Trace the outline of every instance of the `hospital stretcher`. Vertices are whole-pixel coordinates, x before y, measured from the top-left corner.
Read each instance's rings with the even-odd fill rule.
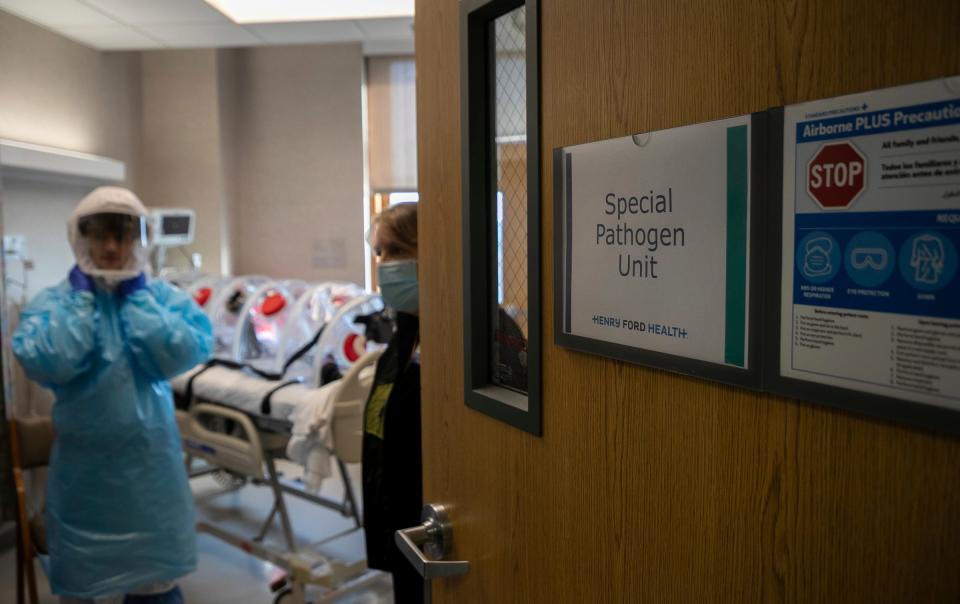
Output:
[[[344,561],[319,553],[323,546],[362,529],[359,504],[345,464],[360,463],[363,409],[373,377],[373,368],[383,349],[375,348],[362,354],[352,349],[336,356],[346,371],[343,377],[324,389],[319,389],[322,361],[332,354],[319,352],[337,346],[357,347],[353,321],[356,316],[384,308],[377,296],[361,296],[344,303],[322,329],[313,354],[313,375],[305,382],[238,368],[237,361],[223,359],[194,369],[172,380],[178,407],[177,416],[189,472],[194,459],[204,459],[208,465],[271,489],[274,503],[257,536],[241,535],[206,521],[198,522],[198,531],[212,535],[284,570],[284,577],[272,586],[277,592],[277,602],[305,603],[306,587],[312,584],[321,595],[319,602],[328,602],[378,579],[381,573],[367,569],[365,558]],[[293,426],[291,417],[300,405],[315,403],[317,397],[330,396],[333,455],[343,487],[343,501],[337,501],[305,490],[299,483],[284,479],[276,469],[276,460],[284,456]],[[296,546],[291,519],[283,495],[295,496],[352,518],[353,527],[312,544],[309,550]],[[286,549],[281,551],[263,544],[263,539],[278,516]]]

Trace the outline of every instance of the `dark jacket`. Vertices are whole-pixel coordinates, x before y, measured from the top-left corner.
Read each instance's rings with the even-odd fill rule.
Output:
[[[419,525],[422,506],[421,419],[420,371],[419,357],[416,353],[419,336],[419,319],[412,315],[398,312],[396,333],[378,362],[372,388],[365,409],[362,459],[364,519],[368,567],[393,572],[402,565],[409,565],[395,545],[394,531]]]

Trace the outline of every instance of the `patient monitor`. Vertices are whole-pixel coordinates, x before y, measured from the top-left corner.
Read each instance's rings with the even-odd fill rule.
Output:
[[[154,208],[150,210],[151,236],[153,250],[151,258],[151,268],[154,275],[164,278],[178,286],[185,287],[201,276],[199,271],[201,261],[199,253],[188,257],[190,264],[189,270],[185,271],[166,266],[166,253],[169,248],[181,248],[181,252],[186,255],[182,247],[191,244],[194,240],[196,217],[193,209],[185,208]]]
[[[194,237],[196,217],[193,209],[185,208],[155,208],[150,211],[153,229],[153,242],[154,246],[172,247],[192,244]]]

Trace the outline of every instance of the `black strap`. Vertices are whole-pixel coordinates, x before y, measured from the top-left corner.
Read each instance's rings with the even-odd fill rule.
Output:
[[[264,397],[261,402],[260,411],[262,415],[271,415],[271,406],[272,396],[281,389],[291,385],[301,383],[297,380],[290,380],[280,384],[269,391]]]
[[[291,356],[284,364],[281,374],[277,379],[279,379],[289,368],[294,363],[306,354],[312,347],[316,345],[324,331],[327,324],[323,324],[319,329],[314,336]]]
[[[325,329],[324,324],[311,339],[302,346],[287,360],[279,373],[265,371],[248,364],[220,358],[213,358],[207,361],[202,368],[195,373],[188,379],[184,395],[186,408],[192,404],[194,380],[208,370],[214,367],[223,367],[240,370],[248,370],[269,381],[277,381],[283,378],[290,366],[301,358],[312,348],[317,344]],[[276,387],[267,393],[261,404],[261,412],[269,416],[270,400],[274,392],[290,384],[300,383],[299,380],[291,380]]]
[[[196,372],[188,379],[184,395],[186,400],[186,405],[188,408],[192,405],[193,399],[193,387],[195,379],[215,365],[215,359],[211,359],[199,370]]]
[[[271,381],[276,381],[282,378],[283,373],[277,373],[266,371],[245,363],[242,363],[227,359],[215,358],[207,362],[207,368],[217,366],[240,370],[248,370],[257,375]]]
[[[271,372],[259,369],[248,364],[229,360],[217,359],[213,361],[222,366],[234,369],[246,369],[268,380],[273,381],[281,380],[290,366],[305,355],[311,348],[317,344],[325,328],[321,327],[313,337],[293,354],[284,364],[280,372]]]

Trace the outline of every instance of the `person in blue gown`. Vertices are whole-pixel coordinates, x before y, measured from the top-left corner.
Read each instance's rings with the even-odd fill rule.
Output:
[[[146,278],[143,271],[149,254],[149,227],[147,211],[132,191],[116,187],[100,187],[82,200],[69,219],[68,232],[77,263],[64,281],[39,293],[23,311],[12,341],[13,351],[29,377],[54,392],[53,420],[56,434],[50,462],[45,511],[51,587],[63,602],[137,602],[170,603],[183,602],[175,581],[194,570],[196,565],[195,511],[182,456],[169,379],[207,359],[213,346],[210,321],[189,296],[164,282]]]

